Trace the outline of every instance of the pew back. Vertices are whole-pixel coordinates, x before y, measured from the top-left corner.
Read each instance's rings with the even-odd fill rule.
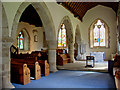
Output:
[[[15,62],[11,62],[11,81],[12,83],[16,83],[26,85],[24,84],[30,83],[30,70],[27,66],[27,64]]]
[[[34,60],[36,59],[32,58],[27,58],[25,59],[11,59],[11,62],[22,63],[26,63],[30,69],[31,71],[31,76],[35,78],[35,80],[42,78],[41,77],[41,68],[38,62]]]
[[[61,54],[57,56],[57,63],[58,65],[62,65],[66,64],[70,62],[70,58],[67,58],[69,57],[65,54]]]

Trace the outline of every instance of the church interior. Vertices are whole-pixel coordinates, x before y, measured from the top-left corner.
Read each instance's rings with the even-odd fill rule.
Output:
[[[0,26],[1,24],[0,39],[1,57],[0,64],[0,89],[7,88],[116,88],[120,89],[120,1],[108,2],[78,2],[74,0],[64,0],[63,2],[59,2],[55,0],[54,2],[46,2],[43,0],[40,2],[1,2],[0,5],[1,6],[0,11],[1,15],[0,16]]]

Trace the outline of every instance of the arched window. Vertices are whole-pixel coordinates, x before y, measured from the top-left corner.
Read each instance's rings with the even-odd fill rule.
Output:
[[[58,38],[58,48],[66,48],[67,44],[66,46],[66,31],[64,23],[63,25],[62,23],[61,28],[59,31]]]
[[[24,48],[24,36],[22,32],[19,32],[19,34],[17,38],[18,43],[17,41],[18,47],[18,48],[23,50]]]
[[[90,28],[90,46],[91,48],[96,47],[108,47],[108,27],[102,20],[98,19],[95,21],[96,22],[92,24]]]

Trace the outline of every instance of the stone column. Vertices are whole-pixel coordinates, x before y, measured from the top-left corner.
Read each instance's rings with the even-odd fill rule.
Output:
[[[117,33],[117,53],[120,54],[120,47],[119,49],[120,43],[120,1],[119,3],[117,15],[118,17],[118,26],[117,30],[118,28]]]
[[[1,58],[0,63],[0,89],[7,88],[13,88],[15,87],[11,84],[10,79],[10,48],[11,44],[13,41],[13,39],[9,37],[9,32],[7,19],[6,14],[4,8],[0,2],[0,14],[1,12],[0,17],[0,50],[1,48],[0,55],[0,60]]]
[[[2,50],[0,52],[0,90],[2,90]],[[2,43],[1,41],[0,44],[0,49],[2,49]]]
[[[80,54],[80,43],[78,43],[78,54]]]
[[[55,40],[49,40],[48,43],[48,60],[49,62],[50,72],[52,72],[52,73],[57,71],[56,64],[56,55],[57,41]]]
[[[74,43],[70,43],[68,46],[68,53],[70,57],[71,63],[74,63],[75,62],[74,55]]]
[[[10,79],[10,70],[11,72],[10,65],[10,47],[13,40],[11,38],[7,37],[3,37],[2,40],[2,88],[13,88],[15,87],[11,84]]]
[[[77,60],[81,60],[81,58],[80,47],[80,45],[82,44],[78,43],[78,53]]]
[[[2,22],[1,24],[2,20],[2,14],[0,14],[0,90],[2,90]],[[0,0],[0,13],[2,13],[2,4]]]

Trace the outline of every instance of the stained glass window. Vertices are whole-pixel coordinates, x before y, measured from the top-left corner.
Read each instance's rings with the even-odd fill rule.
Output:
[[[18,42],[17,42],[19,50],[20,49],[24,49],[24,40],[23,33],[21,32],[19,32],[19,34],[17,38]]]
[[[94,39],[94,46],[105,46],[105,28],[104,23],[101,22],[101,20],[98,20],[94,27],[93,31]]]
[[[58,47],[62,47],[60,48],[64,47],[62,48],[66,47],[66,31],[64,23],[63,25],[62,23],[61,28],[59,31],[58,38]]]

